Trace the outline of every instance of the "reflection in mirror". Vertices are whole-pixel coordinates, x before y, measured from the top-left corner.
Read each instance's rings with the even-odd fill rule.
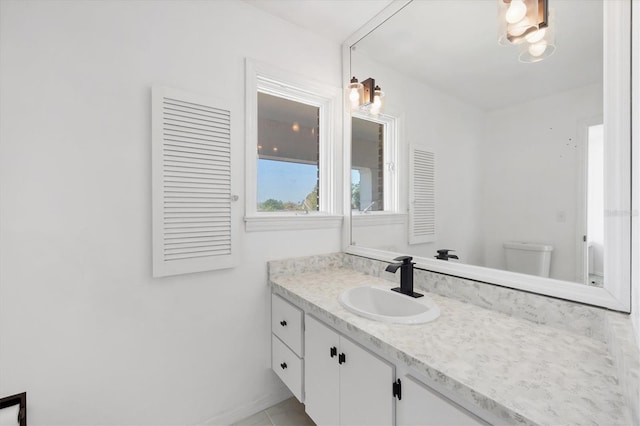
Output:
[[[409,198],[409,143],[435,154],[438,160],[435,178],[435,242],[409,244],[406,215],[401,214],[386,224],[375,223],[375,228],[357,223],[362,211],[373,212],[387,208],[379,191],[383,160],[374,153],[381,140],[373,136],[366,150],[363,133],[376,134],[376,123],[365,129],[364,117],[352,118],[352,183],[359,186],[360,203],[352,205],[352,245],[392,251],[433,259],[439,249],[455,249],[456,262],[597,286],[604,284],[604,182],[609,171],[602,165],[607,142],[603,135],[603,1],[580,2],[580,19],[576,19],[573,1],[552,0],[550,5],[554,16],[558,43],[554,55],[536,63],[521,63],[510,47],[500,46],[496,40],[496,1],[414,1],[351,47],[351,75],[373,75],[386,88],[385,109],[390,115],[403,116],[403,139],[398,141],[397,180],[401,182],[397,213],[406,213],[412,202]]]
[[[582,212],[586,220],[586,253],[583,253],[582,260],[583,269],[578,277],[585,277],[587,284],[601,287],[604,282],[604,188],[604,143],[603,124],[588,125],[585,155],[579,159],[582,163],[586,163],[586,173],[582,175],[586,182],[586,212]]]
[[[398,184],[396,174],[397,140],[397,119],[390,115],[383,114],[369,115],[364,113],[354,112],[352,118],[351,157],[351,188],[352,194],[351,207],[353,215],[376,213],[396,213],[398,208]]]
[[[384,211],[384,183],[385,179],[384,166],[384,128],[383,124],[360,118],[352,117],[352,209],[364,213],[375,211]]]

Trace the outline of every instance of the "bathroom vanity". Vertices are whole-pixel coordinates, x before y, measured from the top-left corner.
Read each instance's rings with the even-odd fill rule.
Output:
[[[303,315],[303,311],[276,294],[272,294],[272,368],[300,401],[305,403],[307,413],[318,425],[390,425],[394,424],[437,425],[486,425],[487,423],[417,379],[418,373],[397,374],[406,369],[401,365],[396,365],[379,356],[374,350],[369,350],[310,314]],[[291,347],[299,348],[304,340],[304,356]],[[289,339],[290,334],[295,334],[297,338]],[[297,337],[303,335],[303,340]]]
[[[364,318],[348,311],[338,301],[344,290],[365,285],[394,287],[393,275],[383,278],[376,272],[370,274],[354,269],[354,256],[338,254],[318,260],[270,262],[269,280],[272,290],[272,366],[274,371],[305,406],[308,414],[318,424],[435,424],[439,425],[518,424],[579,424],[622,425],[632,423],[607,345],[604,341],[571,331],[534,322],[433,293],[425,292],[439,307],[441,314],[436,320],[423,324],[390,324]],[[378,262],[375,271],[384,270],[384,262]]]

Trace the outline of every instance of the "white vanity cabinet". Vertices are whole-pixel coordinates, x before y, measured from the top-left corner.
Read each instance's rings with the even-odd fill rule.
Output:
[[[394,425],[394,399],[392,388],[395,371],[394,366],[356,344],[311,316],[305,314],[305,404],[308,415],[319,425]]]
[[[378,356],[373,347],[366,349],[351,340],[278,295],[272,293],[272,369],[298,399],[305,404],[305,411],[317,425],[374,425],[469,426],[495,424],[505,424],[501,420],[470,405],[446,389],[438,389],[438,384],[426,385],[420,375],[401,362],[391,363]],[[476,415],[481,415],[491,423],[486,422]]]
[[[400,399],[396,401],[396,425],[401,426],[463,426],[488,425],[488,424],[447,398],[443,396],[413,377],[407,374],[400,379],[402,392]]]

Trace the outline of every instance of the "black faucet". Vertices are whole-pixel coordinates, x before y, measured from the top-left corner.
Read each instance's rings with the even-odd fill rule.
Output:
[[[449,254],[450,250],[452,252],[456,250],[446,249],[440,249],[436,251],[438,252],[437,256],[434,256],[436,259],[448,261],[450,259],[459,259],[457,255],[455,255]]]
[[[392,288],[392,290],[415,298],[423,297],[423,295],[413,291],[413,266],[412,257],[408,256],[401,256],[394,259],[396,261],[401,261],[398,263],[393,263],[388,265],[385,270],[394,274],[400,267],[401,270],[400,287]]]

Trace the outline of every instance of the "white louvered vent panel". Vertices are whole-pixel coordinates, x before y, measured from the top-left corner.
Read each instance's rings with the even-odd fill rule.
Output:
[[[231,114],[229,109],[216,106],[215,102],[192,95],[165,88],[154,88],[154,169],[154,194],[154,239],[154,276],[170,275],[229,267],[229,260],[232,255]]]
[[[435,241],[435,157],[434,153],[414,147],[411,147],[410,187],[410,197],[409,244],[417,244]]]

